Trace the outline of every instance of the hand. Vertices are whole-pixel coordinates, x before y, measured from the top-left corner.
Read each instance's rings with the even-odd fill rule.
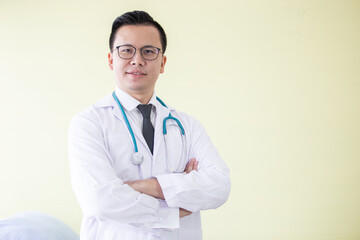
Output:
[[[188,174],[189,173],[194,170],[197,171],[199,161],[198,163],[198,160],[197,162],[195,158],[191,158],[189,162],[187,164],[185,168],[184,173]]]
[[[152,196],[156,198],[162,199],[164,200],[165,199],[160,185],[157,179],[155,178],[150,179],[138,180],[137,180],[125,182],[124,183],[129,185],[130,187],[139,192],[145,194]]]
[[[192,214],[193,213],[189,211],[182,208],[179,208],[179,214],[180,218],[187,216]]]

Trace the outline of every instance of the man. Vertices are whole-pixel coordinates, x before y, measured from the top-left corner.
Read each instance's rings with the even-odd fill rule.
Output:
[[[167,59],[164,54],[166,49],[166,36],[162,27],[145,12],[136,11],[123,14],[114,21],[110,38],[110,52],[108,56],[109,67],[114,72],[116,87],[114,92],[75,116],[71,123],[69,134],[69,154],[73,189],[83,211],[81,234],[81,240],[160,239],[168,239],[197,240],[202,239],[200,211],[219,207],[227,200],[230,189],[229,169],[221,158],[201,125],[191,117],[167,106],[156,97],[154,90],[159,74],[163,73]]]

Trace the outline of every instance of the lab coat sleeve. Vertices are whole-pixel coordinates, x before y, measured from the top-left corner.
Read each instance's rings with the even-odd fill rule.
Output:
[[[96,110],[90,108],[76,115],[70,124],[69,135],[69,157],[71,173],[71,181],[73,189],[82,209],[84,216],[116,221],[137,226],[141,226],[155,228],[179,228],[179,208],[169,207],[166,202],[145,194],[142,194],[134,190],[117,177],[112,165],[111,157],[105,145],[101,122],[98,117]]]
[[[201,210],[212,209],[219,207],[227,200],[230,192],[230,183],[229,170],[225,163],[220,156],[201,124],[197,121],[188,117],[187,122],[191,127],[187,130],[188,132],[187,137],[190,142],[189,159],[194,157],[199,162],[198,171],[193,171],[188,174],[165,174],[156,176],[162,189],[168,205],[172,207],[178,207],[186,209],[192,212],[197,212]]]

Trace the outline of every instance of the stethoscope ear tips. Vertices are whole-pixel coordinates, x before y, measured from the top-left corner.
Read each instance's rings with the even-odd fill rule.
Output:
[[[142,154],[138,152],[134,152],[132,155],[131,162],[135,165],[139,165],[143,163],[144,159],[143,160],[143,156]]]

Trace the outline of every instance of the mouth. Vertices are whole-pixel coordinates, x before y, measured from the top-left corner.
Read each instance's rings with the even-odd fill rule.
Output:
[[[141,76],[146,75],[144,72],[140,71],[129,71],[131,72],[126,72],[126,74],[134,75],[137,76]]]

